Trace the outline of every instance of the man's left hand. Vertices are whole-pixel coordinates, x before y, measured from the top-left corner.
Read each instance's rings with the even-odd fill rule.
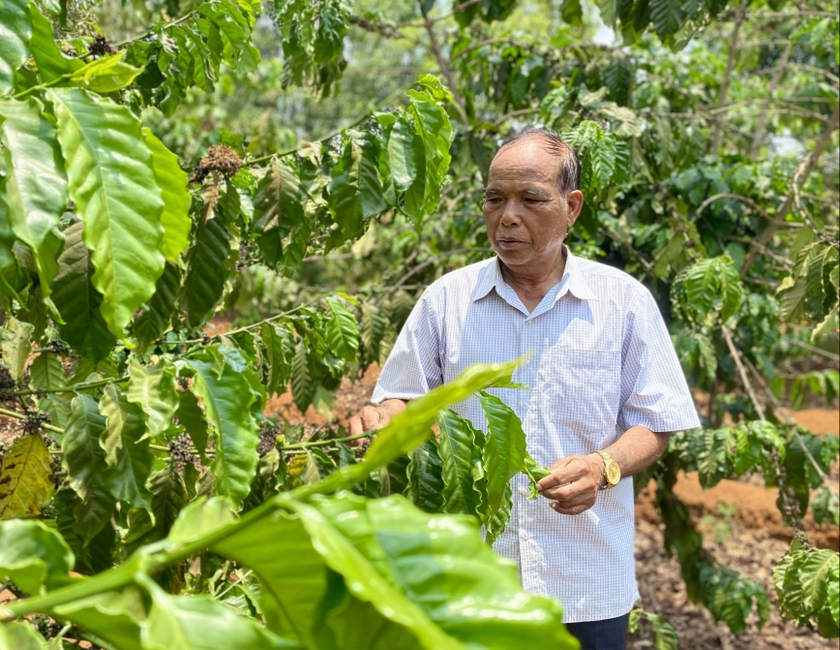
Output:
[[[597,453],[585,456],[579,455],[570,456],[556,461],[551,467],[551,474],[537,482],[537,488],[542,496],[551,500],[550,507],[560,514],[577,515],[591,508],[595,503],[605,470],[604,460]]]

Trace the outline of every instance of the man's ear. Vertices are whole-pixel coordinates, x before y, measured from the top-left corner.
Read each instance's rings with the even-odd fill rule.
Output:
[[[573,225],[580,214],[583,206],[584,200],[582,192],[578,190],[570,191],[566,198],[568,208],[568,212],[567,216],[568,220],[568,226]]]

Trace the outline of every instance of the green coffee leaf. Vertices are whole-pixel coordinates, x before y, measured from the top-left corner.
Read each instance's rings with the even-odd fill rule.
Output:
[[[186,313],[187,325],[191,328],[195,328],[202,324],[215,309],[222,297],[224,286],[230,271],[229,267],[230,249],[229,244],[230,228],[219,200],[219,187],[210,187],[204,193],[204,203],[199,214],[192,246],[187,253],[186,260],[187,270],[181,294],[181,309]]]
[[[326,323],[326,338],[329,351],[338,357],[348,362],[355,361],[358,348],[359,332],[355,317],[349,312],[340,299],[329,296],[326,300],[331,312],[331,316]]]
[[[409,483],[408,488],[411,501],[417,507],[426,512],[440,512],[444,504],[443,494],[444,484],[442,476],[442,467],[437,443],[430,438],[424,444],[409,452],[410,461],[407,470]],[[431,437],[431,430],[428,435]]]
[[[285,261],[291,252],[290,245],[299,232],[305,233],[306,239],[309,239],[309,226],[303,210],[305,194],[295,170],[284,159],[272,158],[265,175],[258,185],[254,199],[254,229],[255,237],[269,267],[274,268]]]
[[[126,107],[93,97],[82,89],[53,89],[48,91],[58,122],[58,137],[65,160],[69,182],[69,193],[86,226],[84,236],[95,270],[91,281],[104,298],[99,308],[112,334],[121,336],[135,309],[150,298],[154,291],[156,281],[163,271],[164,259],[159,251],[162,237],[161,216],[163,205],[153,172],[152,155],[145,144],[139,121]]]
[[[473,452],[478,445],[479,438],[471,423],[450,409],[446,409],[439,414],[437,420],[440,430],[439,452],[441,461],[441,471],[444,487],[441,494],[443,502],[442,511],[450,513],[467,513],[479,518],[482,507],[482,494],[475,486],[475,457]],[[480,439],[484,440],[483,434]]]
[[[65,240],[58,229],[59,218],[67,206],[67,180],[53,125],[41,115],[39,104],[33,98],[26,101],[0,101],[0,138],[5,146],[6,176],[5,188],[12,233],[31,249],[40,280],[43,297],[49,298],[52,282],[58,271],[57,258]]]
[[[190,390],[185,390],[178,393],[179,398],[178,407],[176,414],[196,448],[203,463],[208,464],[205,453],[209,437],[207,420],[204,413],[198,403],[196,396]]]
[[[524,432],[520,421],[513,411],[498,398],[482,390],[479,397],[480,402],[487,418],[488,428],[483,456],[484,466],[487,476],[487,509],[486,516],[491,517],[500,508],[510,479],[517,473],[523,469],[527,452]]]
[[[58,258],[58,272],[53,281],[53,292],[51,298],[64,322],[57,326],[62,337],[78,354],[97,362],[107,356],[115,342],[115,338],[108,329],[99,309],[103,298],[94,287],[91,281],[94,271],[89,252],[83,241],[83,232],[86,226],[80,221],[73,221],[63,233],[66,239],[65,249]]]
[[[183,480],[174,463],[170,461],[150,478],[149,485],[152,496],[150,509],[131,510],[128,514],[128,531],[123,540],[123,554],[129,555],[142,545],[150,544],[167,537],[177,518],[187,503],[187,495]]]
[[[60,359],[57,355],[46,352],[41,352],[33,361],[30,367],[30,385],[32,389],[51,392],[66,388],[67,381],[63,365]]]
[[[25,62],[29,54],[29,48],[28,44],[32,33],[32,28],[28,8],[28,0],[11,0],[4,2],[3,21],[3,36],[0,40],[0,96],[9,93],[13,88],[15,71]]]
[[[237,349],[214,346],[224,359],[221,375],[216,374],[212,358],[206,350],[192,355],[187,361],[189,365],[195,372],[193,392],[202,399],[206,416],[214,442],[215,455],[211,468],[215,477],[215,490],[218,495],[229,497],[237,506],[248,493],[258,464],[257,446],[259,441],[257,423],[251,408],[261,400],[252,387],[252,380],[259,382],[254,372],[247,368],[244,358]]]
[[[66,620],[95,635],[113,647],[122,650],[146,650],[141,641],[141,626],[146,618],[146,610],[143,600],[143,595],[139,589],[133,585],[114,591],[105,591],[89,597],[75,600],[55,607],[47,612],[57,618]]]
[[[32,349],[31,339],[35,327],[29,323],[20,321],[12,317],[7,322],[5,326],[0,332],[0,350],[2,350],[2,357],[14,381],[23,381],[26,364]]]
[[[0,522],[0,575],[7,576],[24,591],[31,595],[38,595],[43,587],[53,589],[67,583],[69,579],[68,573],[73,567],[75,561],[72,552],[59,534],[40,521],[12,519]]]
[[[133,332],[137,339],[140,351],[144,352],[167,331],[178,303],[178,297],[181,286],[181,269],[171,262],[167,262],[161,275],[156,282],[154,294],[147,305],[141,305],[132,327]]]
[[[188,188],[188,177],[179,164],[178,157],[167,149],[159,139],[147,128],[142,128],[145,143],[151,153],[155,179],[160,190],[164,207],[161,216],[161,223],[164,232],[161,244],[161,251],[166,260],[174,264],[180,264],[180,254],[187,249],[192,222],[189,213],[192,200]]]
[[[49,20],[42,15],[34,3],[29,3],[28,7],[32,23],[32,35],[30,46],[42,82],[52,82],[83,67],[84,63],[79,59],[66,56],[59,47],[54,38],[52,26]]]
[[[122,50],[116,54],[93,60],[69,75],[69,81],[81,83],[88,89],[98,93],[107,93],[115,91],[131,84],[137,76],[144,71],[140,68],[134,67],[123,62],[126,51]]]
[[[77,523],[76,530],[87,544],[100,531],[110,518],[116,502],[105,483],[104,478],[108,468],[105,451],[99,443],[106,430],[106,419],[100,412],[96,401],[88,395],[78,395],[71,403],[71,412],[62,442],[62,466],[67,470],[69,485],[82,501],[74,510],[74,518]]]
[[[176,368],[172,363],[164,359],[158,360],[155,364],[141,365],[136,356],[132,357],[129,363],[129,382],[127,394],[128,401],[140,406],[147,418],[148,435],[152,438],[160,436],[171,425],[171,421],[179,404],[175,380]]]
[[[32,626],[22,623],[13,622],[0,625],[0,650],[47,650],[47,642]]]
[[[153,456],[149,449],[148,432],[144,414],[140,406],[129,401],[128,396],[120,390],[116,384],[109,384],[105,389],[99,408],[101,412],[106,418],[106,429],[101,439],[101,444],[106,453],[106,460],[108,467],[103,476],[104,483],[113,497],[135,508],[151,508],[151,494],[146,486],[146,482],[151,472]]]
[[[237,647],[259,650],[278,650],[282,648],[298,648],[295,644],[284,641],[263,627],[256,619],[236,614],[229,608],[207,596],[170,596],[149,579],[148,584],[152,594],[152,604],[147,624],[142,629],[144,650],[169,650],[174,647],[201,650],[226,650]]]

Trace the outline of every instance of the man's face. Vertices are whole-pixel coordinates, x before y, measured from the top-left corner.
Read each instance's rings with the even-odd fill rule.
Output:
[[[569,226],[574,223],[582,206],[583,197],[579,191],[569,192],[565,198],[560,193],[556,176],[557,158],[545,150],[540,138],[532,137],[516,142],[503,150],[494,160],[490,168],[483,212],[490,243],[505,265],[516,270],[549,271],[559,264],[562,257],[562,244]]]

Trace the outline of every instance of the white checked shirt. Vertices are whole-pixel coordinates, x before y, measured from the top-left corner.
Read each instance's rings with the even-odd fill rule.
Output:
[[[529,452],[540,465],[549,466],[560,458],[606,448],[633,425],[643,425],[655,432],[670,432],[699,427],[697,414],[669,335],[650,291],[624,272],[568,254],[563,278],[530,314],[512,288],[503,281],[496,257],[449,273],[428,287],[410,315],[382,371],[373,396],[374,403],[390,398],[412,399],[453,378],[473,363],[506,362],[530,353],[532,357],[514,373],[513,380],[528,386],[533,390],[493,389],[522,419]],[[513,505],[510,522],[493,549],[517,561],[524,589],[558,598],[564,605],[566,623],[613,618],[628,613],[638,597],[634,563],[634,506],[632,478],[626,476],[615,488],[599,492],[594,507],[577,516],[561,515],[550,509],[545,499],[527,500],[527,479],[521,474],[512,479]],[[456,411],[486,431],[486,419],[475,396],[455,407]]]

